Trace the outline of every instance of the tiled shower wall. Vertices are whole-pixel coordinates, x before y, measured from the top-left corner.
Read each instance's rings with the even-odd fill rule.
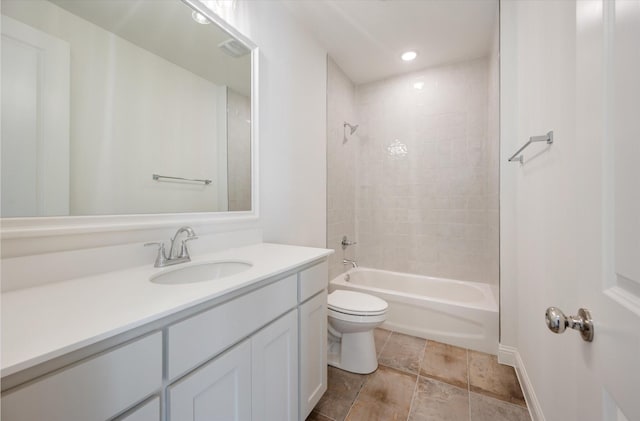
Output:
[[[330,278],[346,270],[341,263],[343,257],[356,258],[360,266],[456,279],[496,283],[498,279],[498,58],[496,42],[489,58],[429,69],[356,87],[330,58],[328,66],[328,247],[336,250],[330,261]],[[358,240],[358,245],[343,253],[339,243],[343,234]],[[344,140],[343,125],[345,120],[360,125],[358,131]]]
[[[328,57],[327,104],[327,132],[328,140],[327,152],[328,156],[327,215],[328,220],[327,239],[327,247],[336,251],[329,259],[329,275],[331,279],[344,271],[342,261],[343,257],[355,258],[354,247],[349,247],[344,253],[340,245],[342,236],[347,235],[351,241],[356,237],[355,209],[356,173],[356,156],[358,144],[358,131],[353,135],[344,135],[344,122],[357,123],[355,107],[355,86],[334,62]]]
[[[359,264],[368,267],[464,280],[498,283],[492,266],[498,252],[497,247],[489,248],[489,204],[488,89],[489,60],[480,59],[425,70],[407,75],[359,86],[356,93],[359,120],[363,128],[359,139],[356,214]]]
[[[228,211],[246,211],[251,210],[251,107],[250,98],[228,88],[227,93],[227,128],[228,186]]]

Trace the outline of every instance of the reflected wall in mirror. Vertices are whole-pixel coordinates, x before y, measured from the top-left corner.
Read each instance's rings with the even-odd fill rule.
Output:
[[[62,216],[237,211],[251,211],[251,49],[179,0],[2,0],[2,62],[1,217]]]

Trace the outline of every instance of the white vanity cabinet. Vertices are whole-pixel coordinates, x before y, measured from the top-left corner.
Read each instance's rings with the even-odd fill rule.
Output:
[[[178,421],[239,421],[251,419],[251,345],[250,340],[245,340],[168,388],[168,394],[169,420]]]
[[[86,421],[102,421],[113,418],[153,394],[159,392],[162,386],[162,332],[156,332],[137,340],[83,361],[20,387],[2,396],[2,421],[32,421],[36,420],[59,421],[81,420]]]
[[[294,309],[257,333],[251,338],[252,352],[252,420],[257,421],[269,420],[288,421],[297,421],[298,413],[298,325],[297,310]]]
[[[305,420],[327,389],[327,288],[328,268],[327,263],[324,262],[298,273],[300,343],[299,347],[300,363],[299,377],[300,381],[299,391],[300,409],[299,420]]]
[[[327,381],[326,336],[327,262],[323,261],[301,270],[290,269],[283,277],[266,280],[207,305],[186,309],[157,322],[146,332],[144,325],[136,339],[114,345],[106,350],[9,389],[2,394],[2,421],[31,421],[36,420],[59,421],[205,421],[304,421],[325,390]]]
[[[132,410],[128,412],[124,415],[113,421],[156,421],[160,420],[160,401],[159,397],[155,396],[147,401],[142,403]]]
[[[297,313],[294,309],[248,338],[194,371],[168,388],[169,421],[231,421],[256,420],[293,421],[297,419],[298,402],[297,398],[298,336]]]

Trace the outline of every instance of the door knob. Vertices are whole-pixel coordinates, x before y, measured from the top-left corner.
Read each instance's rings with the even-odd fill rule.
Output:
[[[593,341],[594,333],[594,327],[590,312],[584,308],[580,308],[577,316],[571,316],[567,317],[558,307],[550,307],[546,310],[545,317],[547,326],[553,333],[563,333],[567,327],[580,331],[582,339],[588,342]]]

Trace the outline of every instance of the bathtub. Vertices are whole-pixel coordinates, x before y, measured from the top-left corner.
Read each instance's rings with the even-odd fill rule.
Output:
[[[364,268],[356,268],[335,278],[330,283],[330,290],[343,289],[367,293],[384,299],[389,305],[386,322],[380,327],[403,333],[492,354],[497,354],[499,325],[497,287],[488,284],[454,280]]]

